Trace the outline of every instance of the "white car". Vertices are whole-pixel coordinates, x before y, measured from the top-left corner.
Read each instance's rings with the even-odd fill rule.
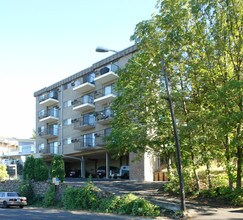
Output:
[[[22,208],[27,205],[27,199],[26,197],[22,197],[16,192],[0,192],[0,206],[5,207],[3,208],[8,208],[10,206],[20,206],[18,207]]]

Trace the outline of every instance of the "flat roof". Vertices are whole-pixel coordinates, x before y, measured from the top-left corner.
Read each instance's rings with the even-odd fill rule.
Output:
[[[36,97],[46,92],[48,92],[62,85],[66,84],[75,80],[86,74],[91,72],[100,67],[108,64],[115,60],[116,60],[129,54],[133,53],[137,51],[137,46],[135,45],[133,45],[108,57],[104,59],[93,64],[92,66],[78,72],[66,78],[51,85],[47,87],[45,87],[39,90],[34,93],[34,97]]]

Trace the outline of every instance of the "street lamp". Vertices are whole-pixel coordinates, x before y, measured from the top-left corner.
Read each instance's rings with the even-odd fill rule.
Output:
[[[172,99],[170,93],[168,77],[166,71],[166,69],[164,63],[164,59],[161,59],[162,71],[164,77],[166,89],[170,110],[172,123],[173,127],[174,135],[176,150],[178,166],[178,171],[180,186],[180,193],[181,207],[181,211],[185,212],[186,210],[185,199],[184,182],[182,168],[181,155],[181,151],[179,142],[179,138],[176,123]],[[96,52],[112,52],[119,53],[115,50],[113,50],[106,48],[100,47],[96,47]],[[154,73],[153,72],[135,61],[132,61],[144,69],[152,73]]]

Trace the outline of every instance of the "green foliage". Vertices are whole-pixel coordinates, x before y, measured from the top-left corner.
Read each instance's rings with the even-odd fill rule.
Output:
[[[96,208],[97,204],[97,196],[95,192],[96,190],[92,182],[88,181],[80,188],[71,188],[69,187],[65,190],[63,198],[63,204],[66,209],[85,209],[87,210]]]
[[[55,205],[55,199],[56,201],[55,197],[56,199],[55,187],[54,185],[50,185],[49,190],[45,193],[44,197],[43,204],[45,207],[51,207]]]
[[[66,188],[62,200],[63,205],[65,209],[81,209],[98,211],[110,213],[126,214],[138,216],[156,216],[160,215],[159,207],[152,204],[147,201],[132,194],[130,194],[123,196],[112,196],[103,198],[103,197],[98,196],[99,191],[95,188],[92,182],[88,181],[83,186],[79,188],[69,187]]]
[[[32,155],[28,157],[27,158],[24,165],[23,174],[23,179],[26,180],[34,180],[35,178],[35,157],[34,159],[33,155]]]
[[[156,216],[160,215],[160,208],[152,204],[146,200],[142,198],[140,198],[132,194],[129,194],[122,197],[119,205],[118,213],[123,214],[128,214],[136,216]]]
[[[52,160],[51,165],[51,177],[54,178],[59,178],[61,182],[63,182],[65,177],[64,160],[63,162],[62,156],[56,155],[55,155]]]
[[[202,190],[199,195],[200,198],[207,198],[217,200],[220,202],[224,201],[222,202],[225,204],[236,206],[240,206],[239,207],[243,205],[243,190],[241,189],[232,189],[228,187],[218,187],[216,188],[206,190]]]
[[[0,181],[2,181],[8,178],[8,175],[6,166],[4,164],[0,164]]]
[[[35,174],[34,179],[37,181],[42,181],[47,180],[49,175],[49,171],[48,167],[42,158],[36,158],[35,161],[35,167],[34,172]]]
[[[98,211],[109,213],[117,213],[118,207],[119,207],[120,199],[121,199],[120,196],[110,196],[112,197],[104,198],[100,199],[99,204],[97,208]]]
[[[24,165],[23,172],[23,176],[24,180],[28,180],[43,181],[48,179],[49,174],[49,170],[46,164],[42,158],[34,158],[32,154],[29,158],[28,156]]]
[[[30,181],[24,181],[20,183],[19,188],[19,192],[21,195],[26,197],[27,199],[27,201],[29,205],[33,204],[36,200],[36,197],[34,193],[33,187]]]

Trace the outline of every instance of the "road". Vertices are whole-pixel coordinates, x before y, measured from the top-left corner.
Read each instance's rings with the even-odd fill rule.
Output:
[[[12,207],[11,208],[3,209],[5,208],[0,208],[0,219],[3,220],[27,220],[25,219],[32,220],[63,220],[69,219],[76,220],[139,220],[143,219],[145,220],[145,218],[134,217],[130,216],[122,216],[110,214],[99,213],[95,213],[83,211],[69,211],[63,210],[53,209],[30,207],[26,207],[23,209]],[[157,219],[168,219],[166,218],[160,218],[160,217]],[[147,217],[146,220],[150,220]]]

